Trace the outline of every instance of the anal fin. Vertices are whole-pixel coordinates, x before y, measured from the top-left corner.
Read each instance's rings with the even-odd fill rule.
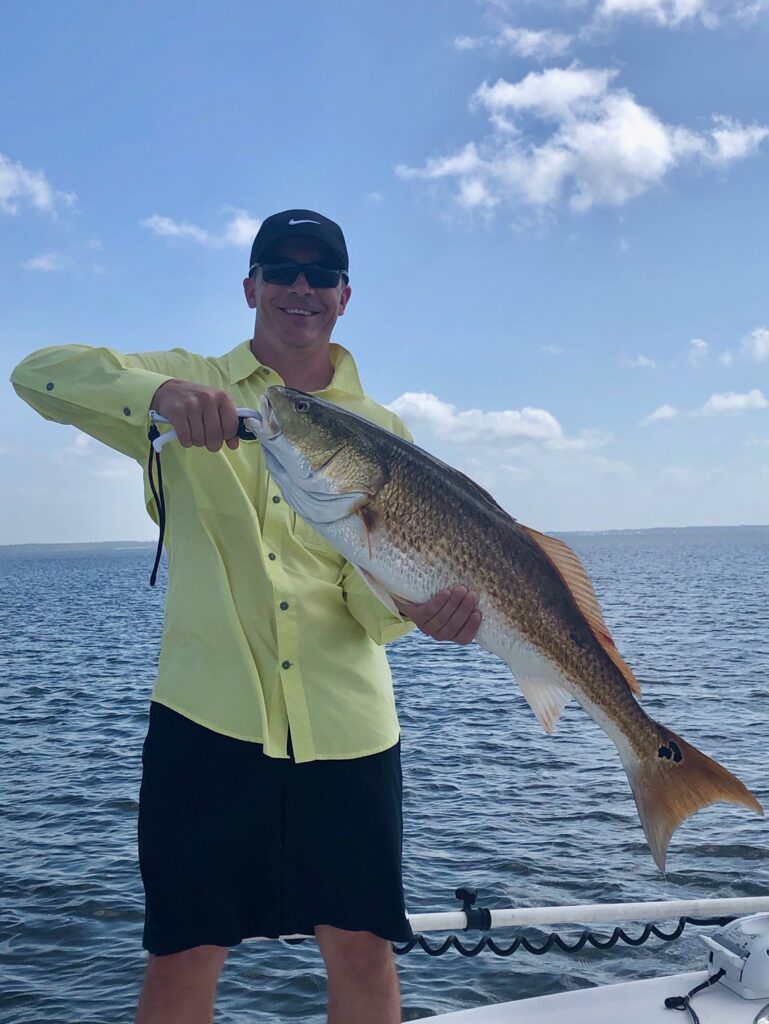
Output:
[[[566,704],[572,699],[572,695],[555,680],[546,676],[520,675],[516,674],[516,679],[524,696],[547,734],[551,734]]]

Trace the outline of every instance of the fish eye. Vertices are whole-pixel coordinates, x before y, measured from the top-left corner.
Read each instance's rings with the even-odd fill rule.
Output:
[[[295,411],[302,413],[302,412],[306,412],[309,410],[310,406],[309,402],[303,399],[299,399],[294,402]]]

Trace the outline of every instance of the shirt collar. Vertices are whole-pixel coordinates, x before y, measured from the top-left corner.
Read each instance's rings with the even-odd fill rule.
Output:
[[[316,393],[324,396],[336,393],[341,393],[360,397],[364,395],[355,361],[351,353],[341,345],[330,343],[330,358],[335,372],[328,387]],[[239,345],[225,356],[228,379],[231,386],[244,380],[260,369],[262,365],[251,350],[251,339]]]

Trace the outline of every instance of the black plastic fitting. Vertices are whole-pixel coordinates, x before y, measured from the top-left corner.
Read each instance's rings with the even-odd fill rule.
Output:
[[[491,926],[491,911],[487,908],[477,908],[473,906],[477,898],[477,890],[469,887],[460,887],[455,892],[455,897],[462,902],[462,910],[466,915],[466,923],[464,931],[472,930],[489,930]]]

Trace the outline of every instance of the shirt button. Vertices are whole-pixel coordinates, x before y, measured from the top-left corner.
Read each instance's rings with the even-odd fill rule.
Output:
[[[282,669],[287,669],[291,666],[291,662],[287,660],[284,660],[281,665]]]
[[[124,407],[123,410],[124,415],[128,417],[131,415],[131,409],[128,407]]]
[[[269,560],[273,561],[276,560],[276,556],[274,553],[270,552],[268,555]]]
[[[277,504],[281,500],[279,496],[273,496],[272,499],[273,503]]]
[[[50,391],[54,389],[54,384],[50,382],[46,384],[46,391]]]
[[[287,610],[289,606],[288,602],[284,601],[282,601],[279,606],[281,610]]]

